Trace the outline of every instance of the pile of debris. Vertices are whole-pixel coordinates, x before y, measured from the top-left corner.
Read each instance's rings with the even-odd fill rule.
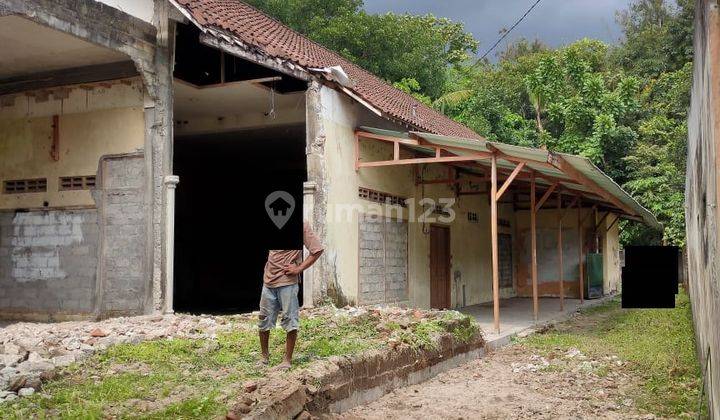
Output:
[[[57,369],[68,366],[112,345],[122,343],[138,343],[143,341],[167,338],[213,338],[217,332],[231,328],[233,318],[222,317],[180,315],[158,315],[116,318],[100,321],[76,321],[56,323],[35,323],[23,322],[11,324],[4,328],[0,328],[0,401],[31,395],[40,387],[42,381],[53,378]]]
[[[219,333],[226,332],[238,327],[249,328],[257,321],[257,312],[247,314],[227,316],[193,315],[180,314],[125,317],[96,321],[74,321],[54,323],[39,323],[23,322],[13,323],[0,329],[0,402],[30,395],[39,389],[43,381],[56,377],[59,368],[63,368],[116,344],[129,343],[134,344],[151,340],[182,338],[214,341]],[[333,321],[348,317],[353,318],[374,317],[381,339],[394,348],[399,342],[397,334],[420,323],[442,318],[451,323],[455,314],[459,320],[463,316],[453,311],[424,311],[394,307],[354,307],[336,308],[330,304],[301,311],[301,318],[321,318],[325,320],[327,328],[333,328]]]

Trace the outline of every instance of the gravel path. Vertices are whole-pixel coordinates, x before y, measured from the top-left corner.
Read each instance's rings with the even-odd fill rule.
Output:
[[[441,374],[427,382],[398,389],[373,402],[332,417],[342,419],[478,419],[523,418],[544,419],[611,418],[645,418],[635,410],[626,394],[637,384],[637,380],[625,372],[625,363],[614,357],[592,360],[573,348],[569,352],[543,357],[522,345],[518,344],[501,349],[482,358]]]

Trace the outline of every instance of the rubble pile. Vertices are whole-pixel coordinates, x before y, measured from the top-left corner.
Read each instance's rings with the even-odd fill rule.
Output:
[[[121,343],[137,343],[149,340],[173,338],[212,338],[218,331],[231,328],[231,319],[223,317],[180,315],[158,315],[116,318],[100,321],[75,321],[55,323],[37,323],[25,322],[13,323],[0,329],[0,401],[31,395],[41,386],[42,381],[53,378],[56,374],[57,369],[68,366],[110,346]]]

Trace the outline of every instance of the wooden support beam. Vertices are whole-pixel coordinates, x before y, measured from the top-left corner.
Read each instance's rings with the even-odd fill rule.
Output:
[[[548,153],[548,163],[555,167],[580,184],[588,188],[594,193],[600,196],[620,209],[630,215],[637,215],[635,211],[625,204],[619,199],[607,191],[602,188],[596,183],[587,177],[566,161],[562,156],[552,153]]]
[[[558,186],[560,184],[556,182],[549,187],[534,208],[535,213],[536,212],[538,211]]]
[[[564,309],[564,277],[563,254],[562,231],[562,194],[558,191],[557,198],[558,226],[558,247],[557,245],[559,262],[558,266],[559,280],[559,287],[560,309],[561,313]]]
[[[395,161],[399,161],[400,159],[400,143],[398,142],[394,142],[393,145],[393,157]]]
[[[419,142],[414,139],[400,137],[396,137],[383,135],[358,130],[354,133],[358,136],[362,138],[377,140],[408,145],[418,146]]]
[[[580,303],[583,304],[584,298],[584,278],[583,255],[583,234],[582,230],[583,225],[583,221],[581,213],[581,201],[578,201],[577,207],[578,235],[579,259],[579,275],[580,297]]]
[[[533,312],[535,321],[539,320],[538,319],[539,306],[538,295],[537,260],[536,216],[535,211],[530,211],[531,223],[531,256],[532,286],[533,308]],[[536,209],[536,203],[535,178],[534,171],[531,180],[531,208]]]
[[[357,168],[372,167],[379,167],[388,166],[405,165],[431,163],[448,163],[455,162],[472,161],[481,159],[485,159],[484,155],[474,156],[442,156],[438,157],[436,154],[436,157],[416,158],[412,158],[396,160],[377,161],[369,162],[357,162]]]
[[[515,179],[525,166],[525,163],[519,163],[505,181],[497,193],[496,200],[499,200],[503,194],[508,188],[513,181]]]
[[[494,155],[491,159],[491,195],[490,193],[491,232],[492,275],[493,310],[494,326],[497,334],[500,332],[499,308],[499,267],[498,234],[497,195],[497,161]]]
[[[604,216],[600,219],[596,225],[594,230],[597,232],[600,227],[607,218],[609,216],[610,212],[606,212]]]
[[[587,215],[583,218],[582,223],[584,225],[585,225],[588,219],[593,215],[597,208],[597,204],[596,204],[594,205],[593,205]]]
[[[572,209],[577,204],[580,199],[579,196],[575,196],[574,198],[567,207],[568,208],[563,209],[560,215],[561,222],[563,220],[567,212],[567,210]]]
[[[615,219],[613,221],[607,228],[605,232],[609,232],[609,230],[613,228],[615,224],[619,221],[620,217],[619,215],[615,215]]]

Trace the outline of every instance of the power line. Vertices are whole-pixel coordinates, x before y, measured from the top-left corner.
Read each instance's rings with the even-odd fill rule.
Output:
[[[490,48],[481,56],[479,60],[483,59],[499,45],[519,23],[521,23],[530,12],[539,4],[541,0],[536,0],[528,10],[508,29],[493,45],[491,48]]]

